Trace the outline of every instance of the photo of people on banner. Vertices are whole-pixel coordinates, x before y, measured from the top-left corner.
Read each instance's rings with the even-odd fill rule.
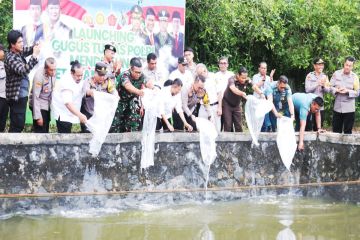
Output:
[[[23,0],[14,2],[14,29],[22,30],[24,46],[42,45],[39,59],[40,67],[47,57],[55,57],[57,64],[57,79],[70,68],[70,62],[77,60],[86,67],[85,78],[91,75],[96,62],[103,61],[105,45],[110,44],[115,47],[115,53],[111,60],[114,66],[119,66],[122,72],[128,68],[129,60],[133,57],[140,57],[145,63],[147,54],[154,52],[158,58],[158,68],[163,69],[165,79],[177,65],[177,58],[183,55],[184,46],[185,0],[175,1],[140,1],[136,4],[123,0],[111,1],[61,0]]]

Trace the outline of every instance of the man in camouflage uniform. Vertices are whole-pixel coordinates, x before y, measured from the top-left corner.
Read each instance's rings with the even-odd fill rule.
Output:
[[[120,61],[114,61],[114,57],[116,52],[116,47],[111,44],[106,44],[104,48],[104,57],[102,62],[106,64],[107,76],[107,77],[111,79],[115,82],[116,78],[120,74],[121,70],[121,65],[122,65]]]
[[[130,64],[130,69],[126,71],[120,76],[119,83],[117,88],[120,98],[113,122],[110,131],[112,133],[117,133],[137,131],[141,130],[141,106],[140,97],[144,95],[144,93],[141,89],[143,88],[144,82],[144,77],[141,70],[142,66],[141,60],[135,57],[131,59]]]
[[[30,97],[29,106],[32,112],[33,118],[33,131],[36,133],[49,133],[50,113],[50,108],[53,90],[56,78],[56,64],[55,59],[50,57],[45,60],[45,64],[44,68],[39,68],[35,74],[33,80],[32,90],[30,93]]]
[[[108,78],[107,73],[107,68],[106,64],[102,62],[97,62],[99,63],[96,63],[94,76],[87,80],[84,87],[87,91],[89,90],[109,93],[118,96],[118,94],[116,90],[115,83],[112,78]],[[84,114],[87,118],[87,119],[91,118],[94,113],[94,97],[92,96],[84,96],[81,107],[80,112]],[[90,132],[87,128],[85,124],[81,124],[81,129],[83,133],[88,133]]]

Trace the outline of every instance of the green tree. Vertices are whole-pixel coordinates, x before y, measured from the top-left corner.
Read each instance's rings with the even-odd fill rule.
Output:
[[[12,5],[12,0],[0,0],[0,11],[1,15],[0,20],[0,43],[1,43],[6,46],[7,40],[6,41],[7,33],[11,30],[12,26],[12,17],[13,19],[12,9],[13,3]]]

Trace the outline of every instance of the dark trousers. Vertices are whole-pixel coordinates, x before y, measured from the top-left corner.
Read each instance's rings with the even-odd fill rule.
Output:
[[[0,132],[4,132],[5,130],[7,117],[8,117],[9,108],[7,100],[4,98],[0,98]]]
[[[306,127],[306,131],[316,131],[318,130],[316,120],[316,114],[314,113],[309,113],[307,119]],[[323,127],[324,120],[324,116],[325,114],[324,110],[322,110],[320,111],[321,119],[321,127]]]
[[[333,132],[337,133],[341,133],[343,132],[346,134],[352,134],[352,129],[354,124],[355,118],[355,112],[345,113],[341,113],[334,111],[333,112],[333,119],[332,123],[333,127]]]
[[[264,118],[264,120],[261,130],[261,132],[271,132],[272,128],[271,129],[272,124],[271,126],[270,115],[270,113],[267,113]]]
[[[10,110],[10,125],[9,132],[15,133],[19,133],[23,131],[25,125],[26,111],[28,97],[22,97],[24,98],[19,98],[17,101],[13,100],[9,100],[8,102]]]
[[[157,122],[156,129],[157,131],[161,129],[162,127],[164,131],[169,131],[169,128],[168,127],[162,118],[157,118]],[[167,120],[170,122],[170,119]]]
[[[37,120],[33,120],[33,131],[36,133],[49,133],[50,114],[50,111],[45,110],[41,110],[41,113],[43,121],[43,126],[39,126],[37,123]]]
[[[174,111],[172,116],[173,118],[173,125],[174,129],[183,131],[184,129],[184,124],[181,119],[179,114],[175,111]],[[185,118],[186,122],[192,126],[193,127],[193,131],[197,131],[196,124],[192,119],[191,117],[187,116],[188,115],[184,113]],[[193,115],[197,117],[198,113],[195,111],[194,110]]]
[[[56,120],[57,130],[58,128],[58,133],[71,133],[72,127],[72,123],[63,121],[60,121],[60,116],[58,120]]]
[[[87,118],[88,119],[92,117],[92,113],[91,115],[87,110],[86,112],[85,107],[82,107],[85,105],[83,105],[80,110],[80,112],[84,114]],[[86,126],[85,124],[81,123],[80,124],[81,128],[81,132],[84,133],[90,133],[90,132]]]
[[[235,132],[241,132],[243,131],[242,126],[242,110],[240,106],[241,105],[234,107],[228,104],[226,100],[223,100],[223,104],[222,111],[224,122],[224,131],[227,132],[231,132],[234,125]]]

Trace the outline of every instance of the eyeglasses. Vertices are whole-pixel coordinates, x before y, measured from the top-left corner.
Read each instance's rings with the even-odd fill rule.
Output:
[[[223,65],[227,65],[229,63],[225,62],[221,62],[218,64]]]

